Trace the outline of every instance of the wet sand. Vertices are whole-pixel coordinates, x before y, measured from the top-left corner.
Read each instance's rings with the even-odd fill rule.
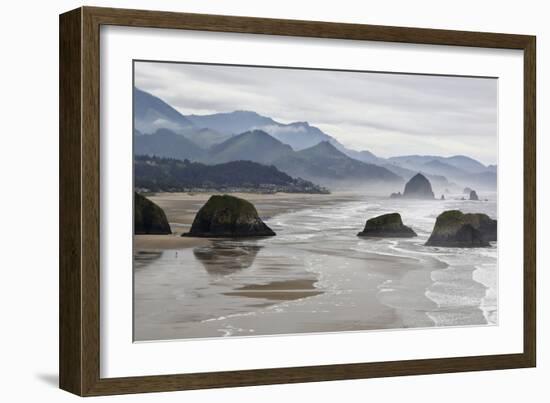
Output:
[[[148,197],[163,209],[168,219],[172,231],[172,235],[134,235],[134,248],[144,250],[183,249],[208,244],[209,238],[195,238],[181,237],[182,234],[188,232],[197,212],[212,195],[218,193],[175,193],[157,193]],[[306,208],[312,208],[357,199],[357,194],[350,192],[339,192],[330,194],[309,194],[287,193],[266,194],[254,193],[231,193],[231,195],[245,199],[252,202],[258,211],[260,217],[264,220],[271,218],[279,214],[291,212]]]
[[[279,214],[299,210],[305,208],[310,208],[358,199],[357,193],[349,192],[336,192],[331,194],[316,194],[282,193],[269,194],[251,193],[231,193],[230,195],[248,200],[254,204],[262,218],[267,219]],[[181,226],[190,226],[194,218],[196,213],[212,195],[221,193],[157,193],[147,197],[164,209],[170,223],[175,223],[178,229]]]
[[[165,209],[174,234],[165,236],[136,236],[134,291],[134,341],[141,341],[221,337],[418,328],[440,326],[486,325],[485,311],[496,312],[496,298],[486,299],[487,287],[472,278],[482,264],[484,277],[496,271],[496,258],[492,249],[455,251],[442,248],[427,248],[425,244],[440,209],[468,209],[468,202],[454,201],[436,202],[410,201],[367,198],[360,194],[305,195],[301,194],[246,194],[236,195],[252,201],[265,221],[278,235],[270,238],[227,239],[181,238],[180,234],[187,231],[197,211],[211,195],[207,194],[164,194],[152,195],[153,200]],[[356,236],[368,218],[389,211],[399,211],[420,236],[406,239],[364,239]]]
[[[224,295],[231,296],[237,296],[253,298],[264,298],[270,300],[275,300],[279,301],[284,300],[290,301],[322,294],[322,291],[316,289],[315,286],[316,280],[304,279],[298,279],[296,280],[276,281],[265,284],[251,284],[236,288],[234,291],[224,293]]]
[[[176,233],[168,235],[134,235],[134,248],[141,250],[145,250],[149,249],[153,250],[178,249],[190,248],[207,244],[210,240],[203,238],[199,238],[181,237],[181,234]]]

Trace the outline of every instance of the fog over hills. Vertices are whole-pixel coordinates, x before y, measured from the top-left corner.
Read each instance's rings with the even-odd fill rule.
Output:
[[[134,114],[135,154],[184,159],[212,164],[243,160],[253,161],[263,164],[270,164],[291,175],[317,181],[322,184],[333,183],[337,180],[351,182],[365,182],[381,181],[397,183],[409,179],[417,173],[422,172],[439,188],[468,186],[491,189],[496,188],[496,166],[486,166],[471,157],[460,155],[445,157],[434,155],[410,155],[382,158],[367,150],[358,151],[348,149],[328,134],[307,122],[281,123],[252,111],[238,111],[205,115],[184,115],[159,98],[135,88],[134,93]]]
[[[262,116],[253,111],[236,111],[232,112],[212,114],[208,115],[189,115],[188,118],[195,126],[203,128],[209,128],[228,135],[232,135],[242,133],[250,130],[253,128],[259,128],[265,126],[275,125],[277,123],[270,118]]]
[[[136,137],[134,141],[134,154],[139,155],[153,155],[182,160],[186,159],[193,160],[203,160],[208,153],[187,138],[168,129],[159,129],[153,134],[142,134]]]
[[[429,155],[407,155],[387,158],[389,162],[395,162],[406,168],[415,169],[429,163],[436,161],[456,168],[464,172],[476,173],[485,171],[489,168],[476,160],[467,156],[459,155],[449,157],[445,157]]]
[[[283,157],[273,162],[280,169],[293,175],[308,178],[319,181],[324,184],[334,186],[341,184],[360,183],[395,184],[399,184],[403,182],[403,178],[382,167],[372,164],[368,164],[349,157],[337,149],[329,141],[324,141],[314,146]]]
[[[134,128],[143,134],[150,134],[155,132],[161,128],[166,128],[178,133],[193,128],[193,123],[168,104],[159,98],[139,89],[134,87],[134,95],[133,99],[134,111]]]
[[[234,136],[222,143],[212,146],[209,151],[209,161],[213,163],[225,162],[239,160],[248,160],[263,163],[270,163],[284,156],[294,152],[290,146],[282,143],[265,132],[260,130],[253,130]]]
[[[139,89],[134,87],[134,129],[143,134],[153,134],[159,129],[168,129],[174,133],[182,135],[192,141],[198,146],[205,149],[230,137],[231,136],[209,128],[197,127],[191,120],[184,116],[175,109],[159,98]]]

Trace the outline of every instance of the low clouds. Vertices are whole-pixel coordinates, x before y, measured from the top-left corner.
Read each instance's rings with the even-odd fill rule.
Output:
[[[497,158],[497,79],[409,75],[401,74],[367,73],[229,66],[135,62],[135,85],[161,98],[185,114],[203,114],[241,110],[251,110],[284,123],[306,121],[318,127],[350,148],[358,150],[367,149],[383,157],[408,154],[435,154],[444,155],[467,154],[485,163],[495,163]]]

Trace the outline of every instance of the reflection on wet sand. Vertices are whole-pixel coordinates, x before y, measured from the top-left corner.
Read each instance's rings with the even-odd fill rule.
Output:
[[[151,264],[157,260],[162,256],[163,252],[161,251],[157,251],[139,250],[134,253],[134,269],[141,269],[146,267]]]
[[[243,286],[238,288],[234,291],[224,293],[224,295],[254,298],[263,298],[271,300],[295,300],[322,294],[322,291],[316,289],[315,287],[316,279],[299,279],[295,280],[274,281],[267,284],[252,284]]]
[[[249,268],[253,264],[258,252],[264,247],[251,242],[226,240],[220,241],[213,241],[210,245],[197,247],[193,248],[193,254],[197,260],[201,262],[205,269],[210,275],[221,276],[227,275],[237,271]]]

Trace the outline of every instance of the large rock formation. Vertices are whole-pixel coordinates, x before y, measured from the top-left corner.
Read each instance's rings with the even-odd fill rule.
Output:
[[[489,241],[497,241],[497,220],[493,220],[485,214],[464,214],[457,210],[450,210],[442,213],[438,216],[432,233],[426,244],[429,246],[459,247],[484,247],[489,246]]]
[[[403,198],[426,199],[434,199],[434,194],[430,183],[428,179],[422,174],[418,173],[407,182],[403,194]]]
[[[192,224],[190,232],[182,236],[203,237],[241,237],[272,236],[276,235],[259,217],[256,209],[253,204],[243,199],[227,195],[213,195],[207,202],[198,212]]]
[[[479,199],[477,194],[475,190],[470,191],[469,200],[474,201],[478,201]]]
[[[168,221],[164,212],[158,205],[136,192],[134,192],[134,234],[171,234],[171,230]]]
[[[467,223],[471,225],[480,232],[482,237],[483,241],[489,242],[493,241],[497,241],[497,220],[491,219],[488,215],[481,213],[469,213],[463,215],[463,220]]]
[[[418,235],[409,227],[404,225],[403,224],[401,217],[399,213],[392,213],[388,214],[385,214],[368,220],[363,231],[358,233],[357,235],[363,237],[414,237]]]

